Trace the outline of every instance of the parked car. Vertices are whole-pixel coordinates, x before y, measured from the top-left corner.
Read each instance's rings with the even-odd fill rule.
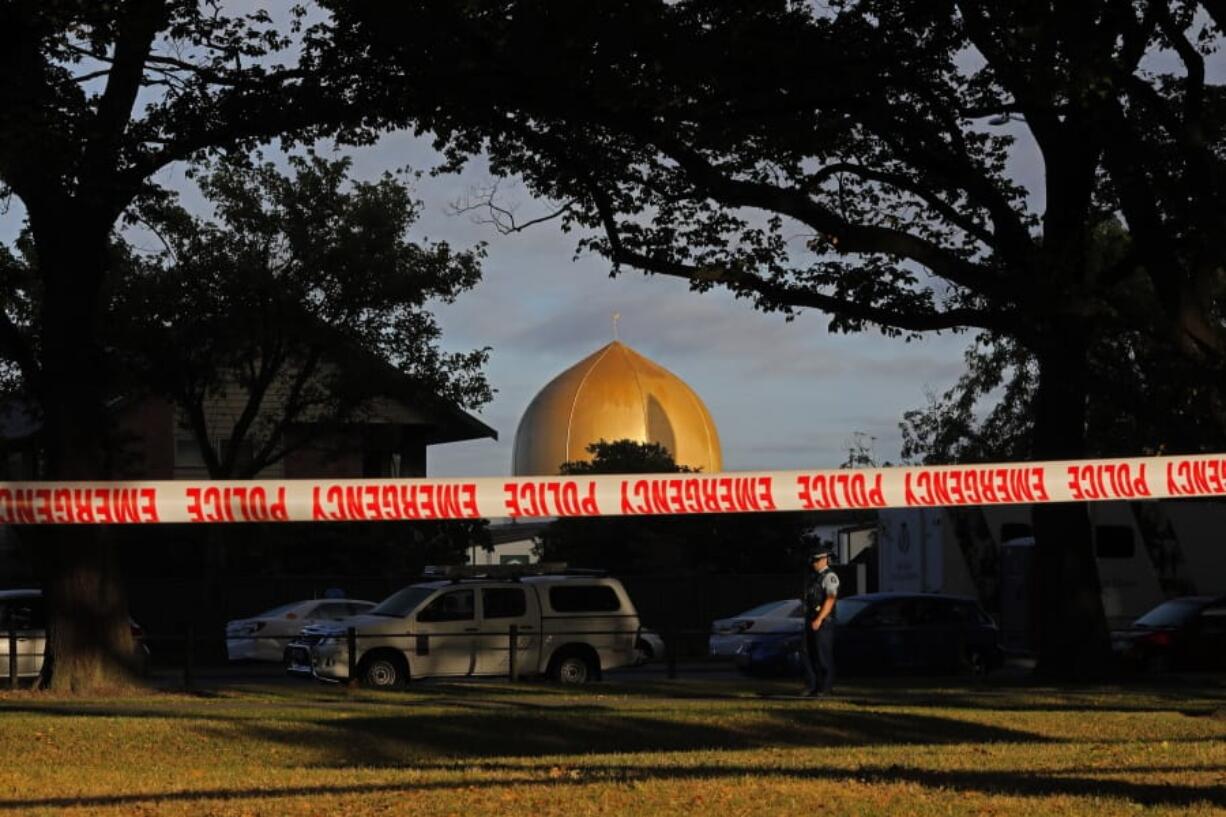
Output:
[[[305,623],[337,622],[368,611],[376,605],[374,601],[338,598],[327,598],[290,602],[251,617],[228,622],[226,626],[226,648],[229,661],[265,661],[280,662],[284,660],[287,645],[301,630]]]
[[[636,639],[635,646],[636,654],[635,665],[642,665],[650,662],[663,660],[666,656],[666,648],[664,640],[656,631],[645,628],[641,628]]]
[[[836,610],[835,662],[839,672],[967,672],[981,675],[1003,664],[998,627],[972,598],[931,594],[874,593],[848,597],[839,601]],[[794,632],[775,632],[752,638],[735,657],[738,668],[751,673],[797,673],[800,669],[803,619]]]
[[[0,678],[8,678],[10,665],[9,658],[10,632],[15,630],[17,651],[17,673],[19,678],[28,679],[37,677],[42,670],[47,648],[47,617],[45,600],[41,588],[0,590]],[[135,650],[134,661],[137,671],[143,674],[148,666],[149,649],[144,640],[144,632],[136,622],[129,619]]]
[[[793,635],[800,632],[803,622],[803,606],[800,599],[785,599],[765,603],[731,617],[714,621],[708,644],[709,654],[714,657],[730,658],[746,652],[748,646],[764,636]]]
[[[510,672],[509,627],[517,626],[516,671],[524,675],[542,674],[562,683],[582,683],[600,678],[602,671],[635,664],[640,625],[636,609],[619,581],[602,576],[553,574],[515,578],[477,577],[425,582],[409,586],[387,598],[368,613],[345,622],[357,632],[355,662],[360,680],[367,686],[387,688],[402,686],[409,678],[503,676]],[[311,672],[319,679],[337,681],[349,679],[347,628],[336,627],[314,633],[308,648]]]
[[[1112,633],[1113,652],[1129,667],[1158,672],[1174,669],[1201,670],[1226,669],[1226,596],[1185,596],[1163,602],[1136,620],[1129,629]]]

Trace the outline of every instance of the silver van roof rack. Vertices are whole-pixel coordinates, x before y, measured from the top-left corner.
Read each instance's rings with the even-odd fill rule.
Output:
[[[469,565],[430,565],[423,568],[423,577],[438,579],[451,579],[454,583],[462,580],[480,578],[514,580],[529,576],[562,575],[584,575],[601,576],[606,575],[606,571],[589,569],[571,568],[565,562],[544,562],[531,564]]]

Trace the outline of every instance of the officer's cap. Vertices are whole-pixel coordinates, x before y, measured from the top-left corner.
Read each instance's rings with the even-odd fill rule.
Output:
[[[834,559],[834,552],[833,548],[826,546],[821,546],[815,548],[810,551],[808,561],[811,563],[821,558]]]

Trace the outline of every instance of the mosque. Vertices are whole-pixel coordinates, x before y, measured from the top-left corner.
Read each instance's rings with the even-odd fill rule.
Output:
[[[669,451],[676,463],[707,473],[722,471],[722,451],[716,424],[698,394],[679,377],[616,339],[554,377],[535,395],[522,416],[513,442],[512,473],[516,476],[557,475],[563,462],[590,461],[589,444],[601,441],[631,440],[642,443],[657,443]],[[532,560],[533,536],[540,524],[493,525],[490,530],[495,545],[492,553],[474,547],[470,556],[473,564],[519,563]]]
[[[717,428],[706,406],[692,388],[675,375],[616,339],[562,372],[537,393],[522,416],[514,440],[512,471],[515,476],[557,475],[563,462],[591,460],[587,447],[594,442],[627,439],[642,443],[656,443],[668,450],[678,464],[708,473],[722,471],[722,455]]]

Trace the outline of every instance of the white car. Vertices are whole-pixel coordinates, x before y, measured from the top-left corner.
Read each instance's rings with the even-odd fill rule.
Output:
[[[46,607],[42,590],[34,588],[0,591],[0,679],[8,679],[10,671],[9,647],[10,643],[10,631],[15,631],[18,678],[27,679],[38,677],[42,669],[47,645],[46,631],[47,621]],[[143,639],[143,630],[133,621],[129,620],[132,634],[135,640],[135,667],[138,672],[145,673],[149,651]]]
[[[756,637],[764,634],[800,632],[803,626],[803,605],[800,599],[786,599],[766,603],[745,611],[735,616],[714,621],[709,639],[709,653],[712,657],[733,658]]]
[[[642,665],[650,662],[663,660],[666,656],[666,649],[664,640],[656,631],[642,627],[637,636],[635,645],[636,653],[635,665]]]
[[[304,625],[325,622],[336,622],[367,612],[376,604],[367,600],[326,598],[288,603],[251,617],[228,622],[226,626],[226,648],[229,661],[258,661],[283,662],[287,645],[300,633]]]

